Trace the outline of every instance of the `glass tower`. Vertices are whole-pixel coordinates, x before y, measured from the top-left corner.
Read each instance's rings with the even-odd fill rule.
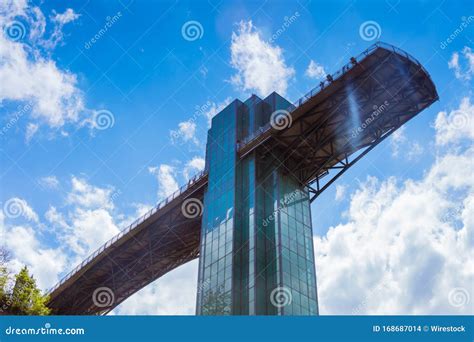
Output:
[[[242,159],[237,156],[237,142],[250,135],[269,122],[272,112],[282,109],[291,109],[291,104],[277,93],[273,93],[263,100],[254,95],[244,102],[235,100],[213,118],[211,128],[208,132],[206,151],[206,168],[208,172],[208,185],[204,198],[204,206],[200,252],[197,305],[197,315],[316,315],[318,310],[309,194],[282,165],[278,154],[273,151],[254,151]]]

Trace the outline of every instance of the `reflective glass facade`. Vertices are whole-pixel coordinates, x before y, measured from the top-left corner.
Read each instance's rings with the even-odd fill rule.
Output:
[[[236,100],[214,117],[209,131],[206,152],[206,167],[209,173],[208,188],[204,198],[204,211],[202,219],[201,253],[199,270],[197,314],[210,315],[313,315],[318,313],[310,207],[308,194],[280,164],[279,156],[263,151],[253,152],[240,161],[237,156],[236,143],[268,122],[274,110],[290,108],[290,103],[274,92],[263,100],[254,95],[244,103]]]

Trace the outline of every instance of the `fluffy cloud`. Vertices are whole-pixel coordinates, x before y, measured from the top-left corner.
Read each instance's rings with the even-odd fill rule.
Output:
[[[26,201],[18,198],[13,198],[9,205],[5,204],[0,216],[0,225],[5,238],[5,246],[14,254],[11,264],[12,270],[17,270],[23,265],[28,265],[34,275],[39,281],[40,286],[45,289],[55,284],[63,272],[71,269],[94,250],[118,233],[119,229],[115,223],[113,210],[113,193],[111,188],[102,188],[94,186],[79,178],[72,177],[70,191],[67,195],[67,206],[58,210],[55,206],[51,206],[45,213],[46,224],[40,222],[39,217]],[[28,220],[27,224],[19,225],[17,220],[21,215]]]
[[[295,72],[293,68],[287,66],[283,56],[283,50],[278,46],[274,46],[262,39],[260,32],[254,27],[251,21],[247,22],[241,21],[237,33],[233,32],[232,36],[231,51],[231,65],[238,71],[232,77],[230,82],[246,91],[254,91],[262,96],[266,96],[274,90],[284,96],[286,92],[290,79],[294,76]]]
[[[405,152],[403,156],[408,160],[414,160],[418,157],[423,153],[424,149],[422,145],[416,141],[411,141],[406,137],[405,132],[405,128],[406,127],[402,126],[394,132],[390,138],[390,143],[392,151],[392,157],[399,157],[401,149]]]
[[[3,208],[3,212],[6,217],[14,219],[22,217],[29,221],[35,222],[39,222],[39,218],[36,212],[29,205],[26,200],[16,197],[14,197],[9,199],[4,203]]]
[[[458,109],[452,110],[449,114],[445,111],[439,112],[436,118],[435,124],[435,128],[437,132],[436,139],[436,145],[445,145],[449,143],[455,143],[465,139],[474,139],[474,106],[468,97],[464,97]]]
[[[205,161],[203,158],[199,157],[195,157],[193,158],[187,162],[183,170],[183,176],[184,176],[186,180],[190,179],[194,174],[198,172],[203,170],[205,166]]]
[[[200,143],[196,137],[196,123],[191,120],[187,120],[189,121],[180,122],[178,125],[178,129],[176,130],[171,130],[170,133],[171,138],[173,143],[175,143],[180,140],[184,142],[188,142],[190,141],[196,144]]]
[[[397,157],[399,154],[401,145],[407,141],[407,139],[405,135],[405,128],[406,127],[402,126],[393,133],[390,138],[390,143],[392,150],[392,156]]]
[[[79,121],[80,115],[84,108],[83,97],[80,91],[76,86],[77,81],[75,75],[66,71],[59,70],[54,61],[38,57],[34,59],[29,58],[24,44],[13,42],[0,35],[0,58],[3,62],[0,66],[0,83],[6,86],[0,87],[0,101],[24,101],[30,103],[32,110],[31,114],[33,118],[54,128],[60,127],[67,123],[75,123]]]
[[[176,191],[179,187],[177,182],[176,177],[177,176],[175,167],[166,164],[162,164],[158,167],[150,167],[149,172],[154,175],[155,175],[158,182],[158,197],[160,200],[167,197]]]
[[[45,39],[46,20],[39,7],[30,7],[26,1],[6,1],[0,3],[0,25],[3,29],[0,35],[0,85],[0,104],[6,101],[11,101],[27,103],[31,111],[31,118],[34,122],[28,126],[27,142],[38,129],[38,124],[44,124],[54,128],[58,128],[70,123],[80,123],[81,117],[84,113],[84,101],[82,92],[78,89],[76,75],[66,70],[61,70],[49,56],[49,51],[63,39],[62,29],[63,25],[74,20],[79,16],[69,9],[63,14],[56,14],[50,21],[54,24],[50,38]]]
[[[54,176],[47,176],[40,178],[38,182],[40,186],[41,186],[48,189],[55,189],[59,187],[59,180]]]
[[[454,70],[455,76],[457,79],[466,80],[470,80],[474,72],[474,54],[470,47],[465,46],[459,55],[459,52],[454,52],[448,64],[449,68]]]
[[[401,183],[393,178],[382,181],[370,176],[352,195],[346,222],[330,227],[326,235],[314,238],[321,314],[473,314],[474,252],[474,188],[473,167],[474,147],[465,147],[442,152],[421,180],[408,179]],[[456,142],[454,131],[447,136],[445,131],[436,125],[436,141],[445,143]],[[458,134],[462,135],[463,127],[453,127],[458,129]],[[464,98],[461,107],[467,102]]]
[[[205,115],[208,121],[208,126],[210,127],[211,126],[212,118],[226,107],[232,102],[232,98],[228,96],[225,100],[219,103],[210,102],[209,104],[204,111],[204,115]]]
[[[64,234],[64,239],[73,252],[82,259],[88,255],[118,233],[120,232],[119,228],[115,225],[114,220],[110,212],[104,209],[93,209],[95,210],[77,208],[71,215],[70,231]]]
[[[326,72],[323,66],[319,64],[313,60],[311,60],[305,72],[305,75],[313,79],[321,79],[325,77],[327,73]]]
[[[85,179],[78,178],[73,176],[71,181],[72,185],[72,190],[68,193],[67,200],[69,204],[73,204],[78,205],[85,208],[100,208],[111,209],[113,208],[113,204],[111,196],[113,192],[113,188],[101,188],[93,186],[87,183]]]
[[[339,202],[343,200],[345,197],[346,192],[347,188],[347,186],[342,184],[337,184],[335,190],[336,188],[335,199],[335,200]]]
[[[194,260],[172,271],[141,290],[126,300],[113,311],[112,314],[131,315],[195,315],[195,310],[198,261]]]
[[[47,248],[40,244],[37,232],[30,227],[18,226],[13,226],[8,228],[8,234],[6,234],[4,242],[7,249],[11,251],[13,258],[10,263],[10,268],[16,272],[25,264],[29,266],[31,272],[38,281],[39,288],[47,288],[51,286],[59,280],[59,274],[63,271],[66,264],[66,257],[59,249]]]
[[[57,22],[63,25],[73,21],[79,18],[80,15],[74,12],[75,11],[69,8],[63,13],[56,13],[53,18],[53,21]]]

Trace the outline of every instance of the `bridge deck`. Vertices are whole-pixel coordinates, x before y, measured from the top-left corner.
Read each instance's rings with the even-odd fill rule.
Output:
[[[183,201],[189,198],[195,198],[202,202],[204,190],[207,184],[207,173],[200,173],[187,184],[120,233],[102,246],[67,275],[63,279],[56,287],[50,290],[50,300],[48,305],[52,308],[55,314],[102,314],[108,312],[131,295],[169,271],[197,257],[199,253],[200,229],[200,215],[193,217],[183,215],[182,208]],[[107,287],[113,292],[112,304],[101,307],[100,296],[97,301],[99,306],[94,303],[92,294],[98,287]]]
[[[289,111],[291,125],[283,130],[270,122],[254,135],[239,144],[239,154],[243,157],[257,148],[264,149],[278,159],[284,169],[305,185],[310,185],[310,189],[314,194],[313,200],[329,185],[358,160],[402,125],[437,100],[438,96],[434,85],[429,75],[420,63],[405,52],[387,44],[377,43],[346,65],[338,72],[302,98]]]
[[[264,149],[278,159],[283,167],[303,184],[309,186],[314,199],[351,166],[395,130],[438,99],[435,87],[428,74],[417,60],[395,47],[379,43],[367,50],[318,87],[297,102],[290,112],[292,124],[284,130],[275,129],[269,124],[238,145],[238,149],[241,159],[256,148]],[[201,174],[167,200],[103,246],[66,276],[50,293],[51,298],[49,304],[56,314],[104,314],[137,291],[169,271],[197,257],[199,252],[200,226],[200,217],[190,219],[182,216],[181,207],[184,200],[190,197],[202,200],[207,183],[207,174]],[[104,286],[112,290],[115,297],[112,306],[98,307],[92,300],[93,291]]]

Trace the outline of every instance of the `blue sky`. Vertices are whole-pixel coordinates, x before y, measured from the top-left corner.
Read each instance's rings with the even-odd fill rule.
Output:
[[[275,89],[293,102],[319,83],[320,78],[339,69],[343,64],[378,40],[400,47],[419,60],[428,71],[437,87],[440,100],[416,117],[392,138],[385,141],[329,188],[312,206],[315,243],[325,252],[315,257],[322,263],[338,261],[331,236],[351,231],[351,226],[360,223],[360,202],[367,196],[377,199],[373,206],[379,223],[365,222],[380,228],[387,214],[396,207],[397,200],[411,200],[428,188],[434,173],[451,157],[462,163],[469,159],[472,142],[472,77],[474,73],[474,6],[471,1],[172,1],[111,1],[29,2],[8,0],[0,8],[0,23],[3,28],[0,56],[0,161],[0,201],[3,207],[2,228],[11,237],[5,238],[7,246],[14,251],[13,269],[23,263],[31,264],[42,287],[47,288],[85,256],[201,168],[209,117],[236,97],[244,101],[252,92],[264,97]],[[453,189],[441,189],[439,194],[447,204],[439,210],[455,210],[457,214],[451,226],[442,228],[447,235],[465,234],[468,244],[472,235],[471,206],[472,180],[468,173],[466,184]],[[188,265],[173,277],[160,280],[148,290],[125,303],[121,313],[191,313],[190,304],[168,301],[168,307],[157,305],[140,312],[144,299],[168,291],[179,277],[192,279],[195,271]],[[459,308],[442,301],[453,289],[465,289],[471,304],[460,308],[465,312],[472,312],[473,274],[460,271],[459,284],[446,284],[440,279],[431,279],[434,289],[442,285],[445,292],[432,300],[441,302],[428,307],[407,304],[396,312],[459,313]],[[328,280],[322,286],[323,313],[353,312],[358,302],[348,291],[346,300],[325,294],[324,286],[335,286]],[[333,280],[344,290],[344,272],[326,275],[328,268],[322,265],[318,277]],[[472,251],[459,254],[456,264],[472,261]],[[392,312],[381,307],[366,305],[363,312]],[[11,202],[20,206],[20,214],[13,214],[7,209]],[[414,294],[425,279],[409,282]],[[427,248],[445,256],[449,254],[428,243]],[[186,293],[185,300],[193,296],[193,282]],[[391,270],[389,283],[392,287],[395,271]],[[355,258],[348,248],[345,252],[348,259]],[[412,194],[414,184],[421,187]],[[464,203],[457,211],[455,203]]]

